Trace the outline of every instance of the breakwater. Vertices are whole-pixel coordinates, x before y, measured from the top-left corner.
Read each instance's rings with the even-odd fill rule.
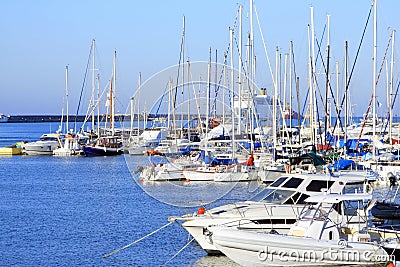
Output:
[[[7,123],[24,123],[31,122],[29,123],[40,122],[60,122],[62,117],[61,115],[11,115]],[[166,118],[169,116],[166,114],[133,114],[134,120],[142,120],[142,122],[146,118],[150,120],[160,118]],[[116,114],[114,117],[114,121],[130,121],[132,117],[128,114]],[[86,115],[69,115],[69,122],[84,122]],[[178,120],[188,120],[188,115],[184,114],[176,114],[175,117]],[[104,115],[100,115],[100,121],[105,121],[107,116],[108,122],[111,116],[103,114]],[[191,115],[190,118],[192,119],[197,118],[197,116]],[[66,121],[66,116],[63,116],[63,121]],[[91,117],[87,120],[91,122]],[[97,114],[95,119],[97,121]]]

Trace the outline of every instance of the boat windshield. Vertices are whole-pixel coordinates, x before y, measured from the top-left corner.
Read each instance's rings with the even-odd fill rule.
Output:
[[[57,138],[56,137],[44,136],[46,137],[42,137],[41,136],[40,141],[57,141]]]
[[[279,178],[273,182],[273,183],[268,186],[272,187],[277,187],[281,185],[286,179],[288,177],[281,177]]]
[[[251,199],[253,201],[257,201],[269,203],[281,204],[294,193],[293,191],[283,190],[275,189],[277,190],[271,189],[266,189]]]
[[[283,187],[290,188],[294,188],[294,189],[298,187],[303,181],[303,179],[294,177],[290,178],[283,186]]]

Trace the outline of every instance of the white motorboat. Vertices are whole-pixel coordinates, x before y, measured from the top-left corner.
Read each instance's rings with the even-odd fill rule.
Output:
[[[153,128],[151,129],[145,129],[139,136],[135,137],[131,137],[127,146],[125,149],[128,150],[129,155],[143,155],[143,154],[146,150],[153,149],[159,145],[159,142],[163,140],[168,135],[168,131],[167,128]]]
[[[184,173],[186,180],[193,181],[204,181],[227,182],[254,181],[258,179],[258,170],[254,166],[254,158],[251,154],[246,161],[229,165],[218,165],[212,166],[209,164],[205,164],[196,169],[192,170],[185,170]],[[236,161],[229,157],[227,162]],[[202,157],[200,153],[199,158]]]
[[[62,144],[64,137],[63,135],[50,133],[51,134],[43,134],[38,141],[25,143],[22,148],[22,152],[23,154],[32,155],[52,155],[54,150],[61,147],[64,144]]]
[[[391,254],[398,249],[393,242],[371,242],[368,232],[363,233],[360,227],[355,230],[350,228],[347,218],[365,218],[365,213],[357,217],[355,213],[363,209],[350,210],[354,214],[349,217],[349,210],[339,209],[341,203],[368,200],[372,199],[370,194],[347,194],[341,195],[329,194],[309,197],[306,201],[311,203],[318,202],[318,205],[309,205],[301,214],[298,221],[292,225],[288,235],[283,235],[274,233],[245,231],[237,228],[217,227],[209,228],[210,234],[209,238],[215,245],[219,249],[232,260],[243,266],[297,266],[356,265],[372,265],[383,264],[395,260],[395,255]],[[357,224],[365,226],[365,220]],[[352,226],[358,225],[353,222]]]
[[[62,156],[60,157],[67,156],[78,155],[81,150],[78,137],[77,136],[73,136],[68,134],[64,140],[64,142],[63,146],[54,150],[53,153],[54,156]]]
[[[200,163],[182,158],[177,159],[167,163],[159,163],[157,164],[151,163],[141,171],[140,178],[151,181],[168,181],[185,180],[184,171],[193,170],[197,169],[200,165]]]
[[[345,176],[332,176],[328,174],[314,174],[310,175],[298,174],[288,174],[279,178],[250,200],[221,206],[207,210],[202,209],[201,212],[179,216],[170,216],[169,221],[182,221],[181,226],[189,232],[196,240],[209,254],[220,253],[216,247],[210,242],[207,236],[207,229],[209,226],[222,225],[257,231],[274,230],[280,233],[287,233],[290,227],[296,220],[301,210],[305,204],[304,200],[311,195],[319,194],[323,191],[327,191],[333,193],[341,193],[348,180]]]
[[[11,116],[0,113],[0,123],[3,123],[8,122],[8,121],[10,117]]]

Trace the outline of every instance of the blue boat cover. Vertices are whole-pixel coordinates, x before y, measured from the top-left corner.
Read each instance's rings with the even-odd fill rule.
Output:
[[[334,169],[337,170],[343,170],[355,163],[353,160],[339,159],[338,160],[334,162]]]

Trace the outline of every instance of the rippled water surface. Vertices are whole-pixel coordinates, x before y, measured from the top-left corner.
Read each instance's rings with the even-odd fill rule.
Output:
[[[141,187],[145,187],[168,194],[168,190],[175,185],[167,184],[141,184],[132,177],[126,165],[124,156],[87,158],[81,157],[58,158],[51,156],[14,156],[0,158],[0,266],[35,266],[39,265],[54,266],[74,266],[78,265],[91,266],[159,266],[164,264],[188,242],[188,235],[179,225],[173,224],[140,242],[105,259],[102,256],[138,239],[168,223],[168,216],[194,212],[197,208],[168,205],[147,194]],[[57,128],[56,124],[41,123],[25,124],[8,124],[0,124],[0,146],[9,145],[17,141],[38,139],[41,134]],[[210,257],[193,241],[187,248],[170,262],[168,266],[225,266],[234,264],[225,257]],[[240,190],[232,195],[236,198],[243,197]],[[232,201],[231,196],[227,195],[223,201]],[[203,194],[213,194],[209,187]]]
[[[126,163],[126,158],[130,165],[147,160],[142,157],[119,156],[113,157],[80,157],[58,158],[50,156],[14,156],[12,157],[0,157],[0,266],[128,266],[161,266],[172,258],[189,240],[188,234],[178,224],[172,224],[148,238],[105,259],[102,256],[142,237],[168,223],[168,216],[195,212],[202,199],[212,199],[218,194],[217,202],[211,203],[207,207],[242,199],[247,199],[254,194],[254,186],[245,183],[237,184],[233,189],[231,184],[212,185],[208,184],[182,183],[178,184],[168,183],[140,183],[136,177],[132,177]],[[9,145],[17,141],[38,139],[41,134],[57,128],[56,124],[41,123],[21,124],[0,124],[0,146]],[[225,257],[209,256],[194,242],[169,262],[169,266],[234,266],[235,264]],[[376,189],[376,195],[384,197],[390,193],[388,188]],[[179,205],[169,205],[160,200],[166,199]],[[191,203],[188,208],[182,205],[183,202]],[[188,190],[189,194],[185,194],[185,186]],[[182,193],[177,193],[177,186]]]

